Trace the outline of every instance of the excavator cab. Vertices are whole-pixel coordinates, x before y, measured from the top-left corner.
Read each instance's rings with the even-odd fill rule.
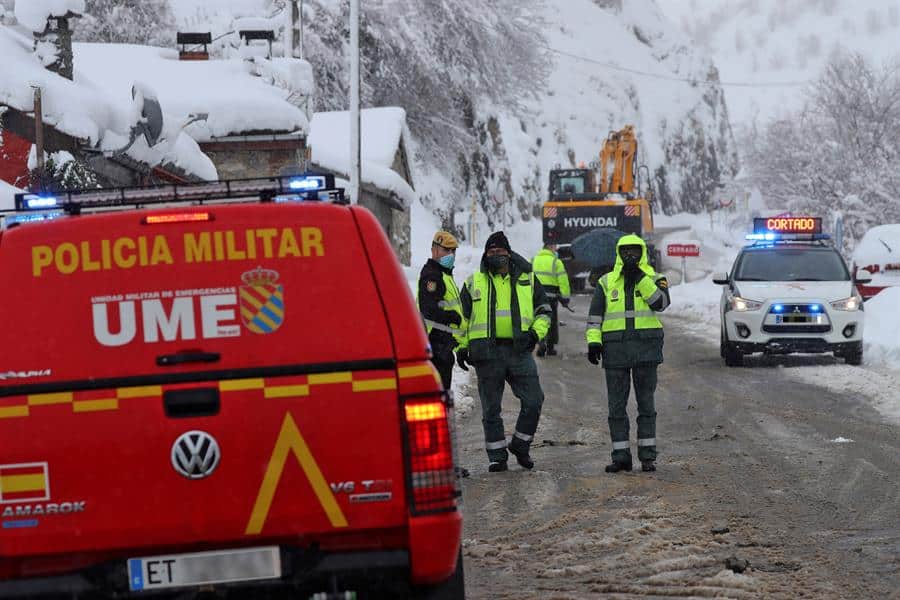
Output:
[[[592,170],[584,168],[576,169],[556,169],[550,171],[550,179],[549,200],[579,199],[587,196],[596,197],[594,182],[594,174]]]

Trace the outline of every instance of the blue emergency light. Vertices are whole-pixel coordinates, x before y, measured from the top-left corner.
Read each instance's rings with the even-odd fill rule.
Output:
[[[780,313],[784,312],[784,306],[780,304],[775,304],[777,305],[774,305],[772,310],[776,313]]]
[[[40,210],[44,209],[55,208],[58,206],[58,202],[57,198],[50,196],[41,196],[34,194],[29,194],[24,196],[24,208],[28,210]]]
[[[296,178],[289,181],[288,186],[291,190],[298,191],[318,191],[327,187],[326,177],[322,175],[314,175]]]
[[[47,221],[65,216],[65,211],[61,210],[30,213],[23,213],[11,215],[3,217],[3,223],[4,227],[8,228],[12,226],[28,223]]]

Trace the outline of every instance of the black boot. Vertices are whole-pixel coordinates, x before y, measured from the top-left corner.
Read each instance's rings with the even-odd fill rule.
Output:
[[[513,453],[516,458],[516,462],[524,469],[528,469],[529,471],[534,468],[534,462],[528,454],[528,447],[523,450],[516,450],[510,447],[509,451]]]
[[[555,350],[555,346],[552,344],[548,344],[547,347],[547,355],[550,356],[555,356],[557,355],[557,351]]]
[[[621,471],[625,471],[629,472],[632,471],[632,462],[620,462],[614,461],[605,467],[605,472],[610,473],[616,473]]]
[[[642,460],[642,471],[647,472],[655,472],[656,470],[655,462],[652,460]]]
[[[543,341],[541,341],[538,346],[537,355],[539,357],[544,357],[547,353],[547,347]]]
[[[490,462],[489,466],[489,472],[503,472],[508,470],[507,461],[503,461]]]

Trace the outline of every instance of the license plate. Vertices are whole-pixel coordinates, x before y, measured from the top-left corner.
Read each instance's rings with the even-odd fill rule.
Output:
[[[128,559],[129,584],[131,591],[138,591],[162,588],[216,584],[278,578],[282,576],[279,547],[262,547],[221,551],[168,555]]]

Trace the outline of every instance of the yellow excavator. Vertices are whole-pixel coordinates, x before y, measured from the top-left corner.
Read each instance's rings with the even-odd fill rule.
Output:
[[[576,291],[584,290],[586,282],[593,284],[609,265],[586,265],[571,254],[571,244],[576,238],[597,228],[610,228],[626,233],[639,234],[648,244],[651,264],[658,264],[660,256],[653,242],[654,233],[652,195],[648,168],[636,166],[637,142],[633,126],[627,125],[622,130],[609,133],[599,155],[599,161],[589,168],[581,164],[579,168],[550,170],[549,198],[543,205],[543,238],[545,243],[557,244],[560,248],[560,255],[566,262],[570,278]]]

